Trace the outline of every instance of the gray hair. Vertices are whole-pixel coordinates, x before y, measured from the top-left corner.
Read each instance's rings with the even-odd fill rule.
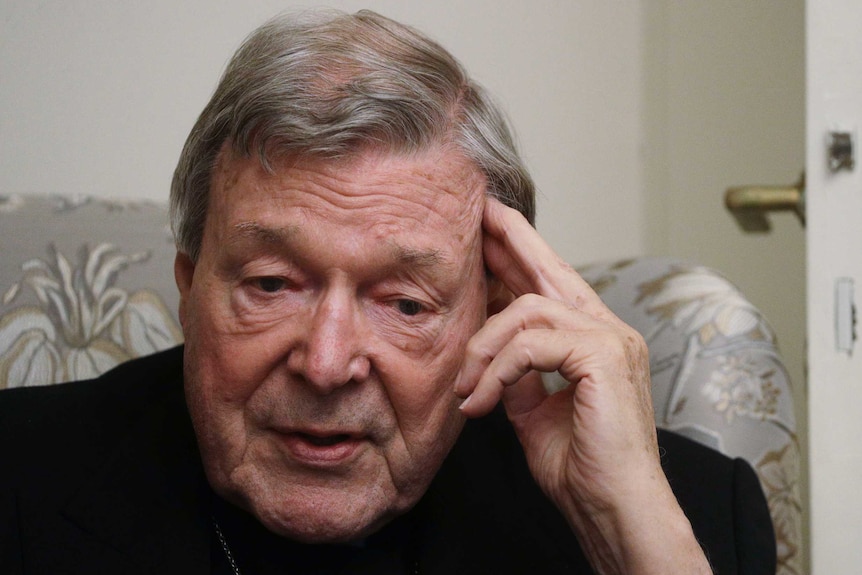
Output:
[[[234,153],[249,157],[255,152],[264,168],[271,171],[271,159],[285,155],[302,155],[333,159],[350,157],[368,149],[380,149],[393,154],[422,152],[437,144],[453,145],[478,167],[487,180],[487,193],[521,212],[532,223],[535,216],[535,187],[515,148],[513,138],[501,111],[481,87],[470,79],[461,65],[442,47],[419,32],[367,10],[352,14],[317,11],[275,17],[252,33],[230,61],[215,92],[190,133],[180,157],[171,185],[171,223],[179,250],[196,262],[200,251],[212,175],[224,143],[230,142]]]

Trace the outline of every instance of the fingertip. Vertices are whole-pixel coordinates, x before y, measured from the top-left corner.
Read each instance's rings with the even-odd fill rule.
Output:
[[[496,198],[492,196],[486,196],[486,200],[484,206],[484,212],[483,217],[486,226],[492,222],[496,223],[501,217],[501,213],[506,207],[506,205]]]
[[[528,220],[520,210],[496,197],[491,195],[486,195],[486,199],[484,207],[485,216],[492,215],[502,218],[507,214],[512,214],[512,216],[519,217],[528,223]]]
[[[459,406],[459,409],[463,415],[469,418],[475,418],[483,416],[491,412],[500,400],[500,394],[496,393],[492,390],[481,386],[476,386]]]
[[[474,419],[485,415],[490,412],[490,409],[486,409],[481,406],[482,401],[474,401],[474,395],[470,394],[459,406],[459,410],[463,416],[469,419]]]
[[[459,405],[459,410],[466,415],[468,415],[469,411],[469,406],[473,397],[474,396],[470,395]]]
[[[486,201],[485,203],[486,209],[496,209],[497,206],[502,206],[504,205],[499,199],[492,195],[486,195]]]

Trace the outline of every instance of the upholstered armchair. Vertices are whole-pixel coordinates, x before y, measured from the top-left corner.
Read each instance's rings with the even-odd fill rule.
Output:
[[[578,270],[618,316],[645,336],[650,352],[650,365],[656,424],[712,447],[728,455],[746,459],[756,470],[769,503],[777,540],[779,574],[802,574],[802,510],[800,489],[800,455],[790,383],[776,345],[775,336],[765,317],[730,281],[712,269],[671,258],[640,258],[588,266]]]
[[[0,308],[0,388],[55,383],[92,377],[129,358],[144,355],[173,346],[182,339],[176,318],[177,296],[173,278],[174,247],[164,206],[155,203],[100,200],[88,197],[0,196]]]
[[[172,271],[174,250],[164,205],[146,202],[114,201],[85,197],[0,196],[0,388],[49,384],[94,376],[129,358],[144,355],[178,344],[182,337],[176,317],[177,297]],[[618,315],[641,332],[649,343],[656,425],[680,433],[723,452],[749,461],[758,473],[769,501],[778,540],[780,573],[800,573],[801,505],[799,490],[799,454],[789,382],[772,331],[763,315],[729,281],[710,269],[668,258],[642,258],[585,267],[579,270]]]

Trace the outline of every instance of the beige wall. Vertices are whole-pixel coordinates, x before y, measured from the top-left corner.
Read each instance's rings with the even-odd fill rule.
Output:
[[[805,364],[805,232],[794,215],[786,213],[771,217],[773,232],[759,235],[743,234],[723,207],[723,193],[728,186],[756,184],[793,184],[805,167],[805,0],[731,0],[720,2],[691,2],[679,0],[651,0],[645,3],[645,139],[649,142],[645,175],[648,252],[676,254],[720,269],[763,310],[775,330],[793,387],[802,452],[807,453],[807,398]],[[801,472],[803,500],[807,501],[807,466]]]
[[[750,184],[794,184],[805,165],[804,0],[751,2],[744,0],[706,3],[652,0],[646,4],[645,94],[645,138],[649,144],[645,168],[647,251],[691,257],[724,271],[764,310],[778,333],[780,344],[800,394],[804,391],[805,276],[804,261],[804,232],[794,215],[784,213],[770,218],[774,227],[770,234],[743,234],[722,206],[726,187]]]
[[[67,192],[166,199],[170,176],[184,138],[213,88],[223,66],[242,38],[261,21],[289,5],[282,1],[175,1],[5,0],[0,25],[0,193],[36,193]],[[512,117],[526,157],[541,190],[539,227],[568,260],[575,262],[641,253],[645,239],[640,167],[641,35],[639,2],[623,3],[497,0],[416,2],[374,0],[366,1],[332,1],[324,4],[354,10],[366,6],[419,27],[448,46],[499,99]]]

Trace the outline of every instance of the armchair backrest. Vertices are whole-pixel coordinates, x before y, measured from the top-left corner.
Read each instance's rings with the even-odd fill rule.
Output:
[[[761,312],[730,281],[712,269],[673,258],[640,258],[585,267],[579,270],[614,312],[644,336],[649,348],[656,426],[674,431],[732,456],[748,460],[759,476],[770,507],[777,538],[779,573],[801,574],[802,510],[800,489],[800,454],[790,382],[777,347],[774,332]]]
[[[164,206],[156,203],[104,200],[88,197],[51,196],[4,196],[0,198],[0,314],[0,388],[54,383],[94,377],[123,361],[176,345],[182,338],[176,317],[177,297],[171,267],[175,251]]]

